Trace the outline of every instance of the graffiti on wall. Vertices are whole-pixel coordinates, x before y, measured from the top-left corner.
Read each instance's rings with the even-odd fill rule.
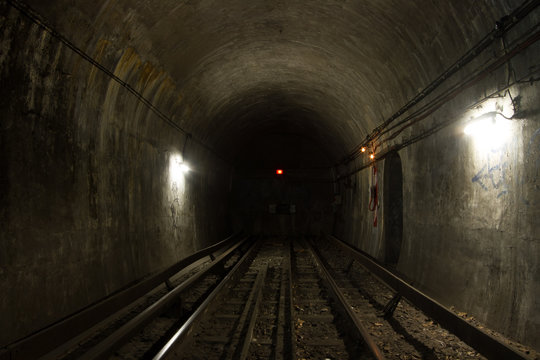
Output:
[[[487,156],[487,160],[483,167],[472,177],[472,182],[478,184],[484,191],[495,191],[497,198],[499,198],[507,194],[509,190],[508,183],[508,169],[509,167],[506,154],[507,153],[505,148],[494,151],[490,151]]]
[[[487,156],[483,162],[484,164],[476,174],[471,179],[473,183],[478,185],[485,191],[495,191],[497,199],[509,193],[510,189],[509,184],[511,177],[511,163],[509,163],[508,153],[512,151],[507,145],[499,149],[490,151],[485,155]],[[537,129],[526,144],[524,154],[524,165],[527,169],[522,176],[516,180],[516,184],[536,184],[540,174],[540,129]],[[529,205],[529,199],[521,199],[524,204]],[[530,187],[536,191],[540,191],[538,186]]]

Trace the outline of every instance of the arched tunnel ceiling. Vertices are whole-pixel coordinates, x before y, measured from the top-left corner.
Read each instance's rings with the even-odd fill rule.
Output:
[[[286,124],[290,133],[301,132],[316,141],[328,156],[330,162],[342,156],[361,141],[373,129],[440,73],[492,28],[495,21],[520,3],[511,1],[495,6],[494,1],[462,0],[450,1],[354,0],[285,1],[279,0],[207,0],[201,1],[149,0],[61,0],[44,2],[33,0],[29,4],[77,44],[90,51],[97,40],[106,39],[133,48],[145,59],[163,68],[172,77],[183,94],[185,109],[189,108],[189,116],[179,116],[181,125],[227,156],[235,156],[250,139],[266,131],[277,132]]]

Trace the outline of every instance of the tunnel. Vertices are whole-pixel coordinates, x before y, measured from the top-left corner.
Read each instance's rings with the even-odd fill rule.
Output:
[[[289,1],[277,0],[114,0],[0,0],[0,289],[0,343],[4,349],[141,280],[236,233],[267,237],[333,236],[364,253],[446,307],[471,316],[487,328],[540,352],[540,119],[540,9],[538,0],[458,0],[454,1],[338,0]]]

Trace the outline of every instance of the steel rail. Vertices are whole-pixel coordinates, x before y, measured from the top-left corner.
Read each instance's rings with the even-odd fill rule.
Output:
[[[290,245],[287,243],[281,270],[281,277],[279,295],[278,322],[278,328],[276,336],[276,345],[274,353],[274,359],[279,360],[288,359],[292,360],[296,359],[295,347],[293,335],[294,333],[294,325],[292,321],[293,307],[292,301],[291,262],[290,258],[291,256]],[[290,239],[290,243],[292,244],[292,239]]]
[[[81,360],[94,359],[101,359],[111,354],[131,337],[143,328],[147,324],[179,299],[181,294],[193,286],[203,277],[215,271],[218,271],[223,264],[232,256],[233,252],[246,242],[250,238],[246,237],[219,255],[209,267],[191,277],[174,288],[163,297],[135,317],[118,329],[105,339],[80,357]]]
[[[365,343],[374,357],[378,360],[385,360],[384,356],[366,329],[361,322],[359,317],[352,309],[352,307],[347,300],[324,263],[317,249],[313,247],[309,241],[305,241],[307,247],[316,263],[318,269],[323,280],[326,284],[328,289],[333,297],[340,306],[342,311],[345,315],[346,320],[354,325],[350,327],[355,331],[357,336],[361,338]]]
[[[292,273],[293,263],[292,255],[293,249],[293,244],[294,240],[291,238],[290,240],[289,249],[287,252],[286,264],[287,268],[286,270],[288,275],[288,284],[286,296],[289,302],[287,312],[288,310],[288,314],[289,320],[286,325],[287,327],[288,335],[287,337],[290,343],[290,349],[289,360],[296,360],[296,342],[294,322],[294,318],[293,313],[294,313],[293,294],[293,271]],[[283,359],[286,358],[284,353]]]
[[[276,340],[274,352],[274,360],[282,359],[285,352],[284,347],[285,333],[285,329],[287,325],[285,314],[286,308],[286,266],[282,263],[281,273],[281,277],[279,289],[278,312],[277,319],[277,323]]]
[[[258,315],[262,298],[262,294],[268,269],[268,263],[262,268],[264,269],[258,271],[257,277],[255,281],[253,289],[250,295],[244,311],[239,321],[239,325],[233,339],[229,352],[225,358],[227,360],[234,360],[232,359],[245,360],[248,356],[250,347],[253,336],[253,332]],[[247,319],[249,315],[249,322]],[[243,337],[241,335],[245,333]]]
[[[106,298],[83,309],[27,337],[10,344],[0,351],[0,360],[9,360],[36,358],[41,357],[53,351],[82,334],[87,330],[128,305],[166,281],[184,268],[197,261],[218,251],[238,239],[239,233],[236,233],[207,248],[200,250],[165,269],[133,285],[112,294]]]
[[[232,269],[193,313],[173,336],[169,340],[161,350],[154,356],[153,360],[160,360],[170,358],[176,358],[180,357],[180,349],[183,342],[187,336],[191,331],[192,327],[203,315],[207,313],[211,305],[217,302],[223,293],[225,286],[237,280],[241,273],[253,258],[260,244],[260,241],[255,241]]]
[[[405,298],[441,325],[479,352],[490,359],[493,358],[510,360],[517,359],[533,359],[507,345],[502,343],[495,338],[463,319],[440,303],[415,288],[376,262],[371,256],[332,236],[326,234],[326,237],[332,240],[349,256],[355,259],[365,268],[378,278],[389,287]]]

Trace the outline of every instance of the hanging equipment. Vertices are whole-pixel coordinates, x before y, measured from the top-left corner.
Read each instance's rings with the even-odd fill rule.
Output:
[[[376,166],[372,166],[372,175],[370,191],[370,196],[369,207],[368,207],[370,211],[374,212],[374,216],[373,225],[375,227],[377,227],[377,210],[379,205],[378,194],[378,181],[377,170]]]

